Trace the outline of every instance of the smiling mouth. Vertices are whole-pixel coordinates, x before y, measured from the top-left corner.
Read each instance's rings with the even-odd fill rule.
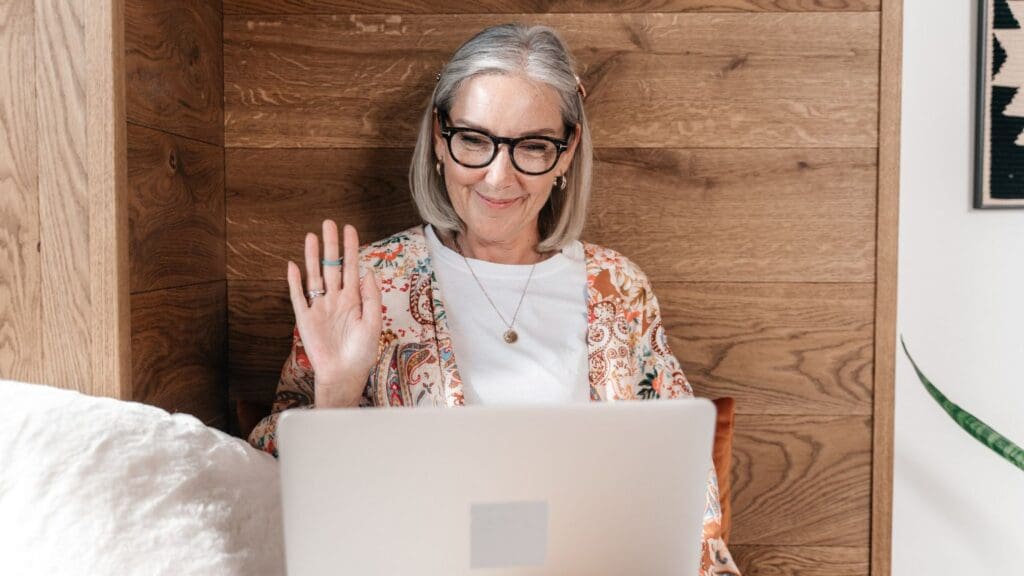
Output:
[[[516,203],[520,198],[515,198],[507,200],[498,200],[489,198],[478,192],[476,192],[477,196],[487,205],[496,208],[503,208],[508,207]]]

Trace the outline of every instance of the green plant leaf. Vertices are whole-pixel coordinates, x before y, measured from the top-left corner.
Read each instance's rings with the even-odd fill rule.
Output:
[[[901,344],[905,353],[912,364],[914,369],[925,388],[938,403],[953,419],[962,428],[976,439],[984,444],[1008,461],[1024,471],[1024,449],[1023,449],[959,406],[951,401],[937,388],[931,382],[922,372],[911,356],[901,336]]]

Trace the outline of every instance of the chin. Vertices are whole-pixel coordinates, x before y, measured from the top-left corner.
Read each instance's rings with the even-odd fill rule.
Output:
[[[503,226],[499,224],[490,223],[482,225],[470,223],[467,223],[468,232],[481,239],[491,242],[500,242],[515,238],[518,227],[508,226]]]

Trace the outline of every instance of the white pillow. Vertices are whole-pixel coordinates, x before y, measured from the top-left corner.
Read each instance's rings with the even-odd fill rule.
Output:
[[[143,404],[89,396],[45,386],[0,380],[0,572],[5,574],[57,576],[62,575],[114,576],[141,575],[279,575],[285,573],[277,460],[240,440],[208,427],[190,415],[174,414]]]

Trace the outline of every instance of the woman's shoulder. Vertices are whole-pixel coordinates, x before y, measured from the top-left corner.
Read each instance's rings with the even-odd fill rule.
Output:
[[[378,271],[395,270],[404,270],[410,263],[414,268],[426,259],[428,254],[423,225],[417,225],[360,247],[360,259],[366,264],[374,266]]]
[[[582,243],[587,264],[588,276],[599,274],[608,274],[640,280],[646,282],[648,278],[638,264],[617,250],[607,247],[584,241]]]
[[[408,246],[421,245],[425,245],[425,234],[423,225],[419,224],[362,246],[361,251],[386,249],[398,245]]]
[[[603,301],[611,300],[630,305],[639,305],[646,301],[651,288],[648,278],[641,268],[632,260],[616,250],[587,242],[583,242],[587,265],[587,281],[592,300]]]

